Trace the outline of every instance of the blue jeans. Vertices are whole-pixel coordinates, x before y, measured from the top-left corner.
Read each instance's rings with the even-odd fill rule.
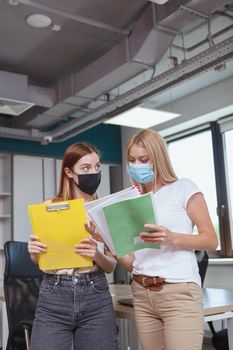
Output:
[[[64,276],[50,275],[46,274],[42,282],[34,320],[31,338],[31,350],[71,350],[73,345],[74,350],[116,350],[116,331],[115,314],[107,280],[102,271],[99,271],[81,276]]]

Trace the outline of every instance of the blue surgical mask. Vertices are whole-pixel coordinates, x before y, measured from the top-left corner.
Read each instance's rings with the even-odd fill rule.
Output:
[[[143,164],[139,164],[129,163],[128,168],[128,170],[129,176],[133,178],[137,183],[141,184],[145,184],[149,183],[153,181],[155,177],[152,164],[147,163]]]

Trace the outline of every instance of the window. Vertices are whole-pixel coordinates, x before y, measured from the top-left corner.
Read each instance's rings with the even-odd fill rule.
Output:
[[[229,215],[230,224],[231,236],[231,241],[233,241],[233,153],[233,130],[231,130],[224,133],[225,149],[226,170],[227,188],[228,197]]]
[[[219,236],[219,223],[216,209],[217,205],[216,187],[215,178],[214,165],[211,130],[209,130],[171,142],[170,142],[168,146],[170,158],[177,176],[181,178],[185,177],[193,180],[203,193],[205,197],[214,227]]]
[[[231,117],[226,119],[213,122],[206,126],[197,130],[191,130],[179,135],[170,136],[168,140],[168,148],[171,160],[175,171],[178,177],[187,177],[194,181],[204,194],[214,226],[219,238],[219,246],[216,252],[210,252],[211,256],[233,257],[232,245],[233,239],[233,121]]]

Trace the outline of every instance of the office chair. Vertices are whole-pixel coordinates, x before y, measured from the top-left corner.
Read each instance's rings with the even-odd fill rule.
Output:
[[[212,333],[213,335],[212,340],[212,344],[216,350],[229,350],[228,333],[227,329],[223,329],[219,331],[216,332],[214,328],[213,327]]]
[[[212,321],[211,320],[208,324],[210,328],[212,335],[212,344],[216,350],[229,350],[228,336],[227,329],[219,330],[221,331],[216,332]],[[199,272],[201,277],[202,287],[203,285],[208,265],[208,255],[206,251],[200,251],[196,250],[195,253],[197,259],[199,270]]]
[[[7,241],[4,246],[4,253],[6,262],[4,276],[4,290],[8,322],[9,329],[9,333],[6,350],[29,350],[29,338],[39,292],[39,288],[43,277],[43,273],[38,268],[31,260],[27,248],[27,242]]]
[[[201,284],[203,288],[204,281],[206,274],[207,269],[208,267],[208,263],[209,259],[208,254],[206,251],[195,250],[195,255],[196,257],[199,270],[199,272],[201,279]]]

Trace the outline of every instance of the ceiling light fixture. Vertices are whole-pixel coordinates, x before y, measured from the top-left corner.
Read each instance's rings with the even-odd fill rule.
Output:
[[[30,15],[26,17],[26,20],[27,24],[33,27],[38,28],[44,28],[48,27],[52,25],[52,19],[48,16],[43,14],[37,13],[33,13],[35,14],[30,14]]]
[[[135,107],[131,109],[105,121],[104,123],[124,126],[133,127],[137,128],[144,129],[154,126],[175,118],[180,116],[180,114],[163,111],[159,110],[151,109],[140,107]]]
[[[162,5],[166,3],[167,2],[169,1],[167,0],[150,0],[150,1],[155,3],[159,5]]]

